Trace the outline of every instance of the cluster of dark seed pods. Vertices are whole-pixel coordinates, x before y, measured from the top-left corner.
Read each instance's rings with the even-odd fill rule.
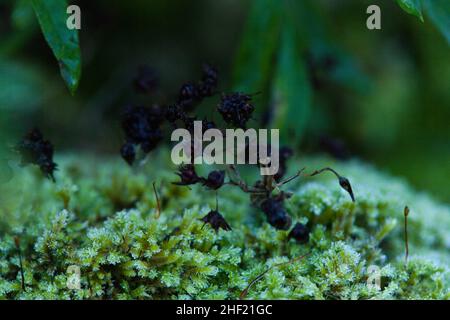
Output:
[[[216,124],[211,120],[205,118],[201,119],[192,113],[199,104],[207,98],[217,94],[218,78],[218,71],[209,64],[204,64],[201,79],[196,82],[188,82],[182,85],[175,102],[166,106],[155,105],[150,108],[138,106],[127,107],[122,115],[122,126],[125,137],[121,150],[121,154],[125,161],[131,165],[135,162],[138,149],[145,155],[154,149],[163,138],[163,131],[164,123],[169,123],[172,128],[184,128],[192,132],[194,127],[194,121],[201,121],[203,130],[216,128]],[[237,128],[244,128],[251,117],[255,107],[251,104],[251,95],[237,92],[228,94],[223,93],[216,109],[227,125]],[[152,69],[142,67],[134,81],[135,88],[139,92],[147,92],[153,90],[157,83],[157,78]]]
[[[57,169],[57,164],[53,160],[54,148],[52,144],[49,140],[44,139],[42,133],[37,129],[33,129],[23,137],[22,141],[20,141],[16,147],[17,151],[21,153],[21,165],[24,166],[30,164],[38,165],[42,172],[46,177],[51,179],[55,182],[54,173]]]
[[[211,190],[217,190],[223,186],[225,181],[225,171],[221,171],[215,170],[210,172],[206,178],[198,175],[193,164],[186,165],[179,166],[179,170],[176,174],[182,179],[178,182],[173,183],[177,185],[184,186],[193,185],[199,183]]]
[[[195,107],[200,104],[203,100],[216,94],[218,82],[218,74],[216,69],[206,63],[203,67],[203,74],[200,81],[186,83],[180,88],[176,102],[171,105],[164,107],[157,105],[151,107],[133,106],[126,107],[122,114],[122,128],[125,136],[125,140],[120,151],[122,157],[130,166],[136,161],[138,148],[142,153],[147,154],[156,148],[164,138],[163,124],[167,122],[175,128],[182,127],[192,131],[194,121],[198,120],[197,116],[191,114]],[[292,220],[285,208],[285,201],[290,198],[291,194],[283,191],[275,194],[285,184],[300,176],[301,171],[294,176],[282,182],[288,168],[287,161],[293,154],[293,150],[288,147],[284,147],[279,150],[279,171],[273,176],[263,176],[250,187],[241,179],[238,170],[233,166],[228,166],[228,181],[224,181],[227,175],[225,171],[219,170],[211,171],[206,177],[198,176],[194,164],[187,164],[179,167],[177,174],[181,180],[173,183],[180,186],[187,186],[199,184],[209,190],[216,191],[217,201],[217,191],[225,185],[237,186],[250,195],[251,203],[265,214],[268,223],[275,228],[281,230],[289,230],[288,239],[294,238],[298,243],[307,243],[309,239],[309,227],[297,222],[291,230]],[[39,130],[35,129],[26,135],[16,148],[22,154],[22,164],[33,164],[38,165],[45,176],[54,180],[54,172],[58,167],[53,161],[53,146],[49,141],[44,139]],[[245,129],[255,109],[251,103],[252,95],[235,92],[227,94],[222,93],[217,109],[226,124],[232,127]],[[151,68],[142,67],[134,81],[134,86],[139,93],[148,93],[154,89],[158,81],[157,75]],[[232,229],[216,207],[200,220],[209,225],[217,232],[220,228],[227,231]],[[324,168],[314,172],[308,176],[313,176],[329,171],[336,175],[341,187],[348,192],[352,200],[355,201],[350,182],[331,168]],[[216,128],[216,124],[208,119],[202,119],[203,129]]]

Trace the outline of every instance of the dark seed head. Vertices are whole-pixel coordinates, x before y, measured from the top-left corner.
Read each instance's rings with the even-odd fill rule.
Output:
[[[126,143],[122,146],[120,151],[123,158],[129,165],[132,165],[134,163],[136,155],[135,148],[135,146],[131,143]]]
[[[47,178],[54,180],[54,172],[57,168],[57,164],[53,162],[53,155],[54,151],[53,146],[50,141],[44,139],[42,133],[38,129],[34,129],[27,134],[26,134],[20,143],[18,144],[17,149],[21,155],[21,165],[33,164],[38,165],[43,173]]]
[[[165,113],[164,115],[166,120],[172,123],[173,123],[186,117],[185,113],[184,112],[181,107],[177,104],[173,105],[172,105],[165,108]]]
[[[233,93],[231,94],[223,94],[220,102],[218,106],[218,111],[222,116],[225,122],[239,128],[245,128],[248,121],[249,121],[254,110],[254,106],[250,104],[251,96],[246,94],[238,93]]]
[[[203,74],[202,81],[211,83],[212,84],[217,84],[218,80],[218,73],[217,69],[209,64],[205,63],[204,65],[203,63]]]
[[[181,182],[174,182],[175,185],[192,185],[197,183],[200,181],[200,177],[196,173],[194,165],[190,164],[179,167],[179,172],[175,173],[181,178]]]
[[[210,121],[205,118],[205,119],[202,120],[202,125],[203,131],[210,130],[208,129],[213,129],[217,128],[215,123],[212,121]]]
[[[329,167],[327,167],[322,169],[314,171],[310,176],[314,176],[322,173],[326,171],[329,171],[333,173],[338,179],[340,185],[344,190],[348,192],[353,202],[355,202],[355,198],[353,193],[351,185],[348,179],[342,176],[337,172],[333,169]]]
[[[187,83],[182,86],[180,90],[178,99],[178,103],[183,109],[188,111],[191,110],[195,103],[196,102],[201,99],[198,86],[194,84],[190,83]]]
[[[187,83],[182,86],[180,90],[179,95],[180,100],[191,99],[198,97],[197,89],[196,85],[191,83]]]
[[[204,64],[203,67],[203,76],[201,81],[198,86],[199,94],[203,97],[208,97],[213,95],[217,87],[218,81],[218,73],[216,69],[210,65],[208,64]]]
[[[210,189],[215,190],[216,190],[223,186],[225,177],[225,171],[213,171],[211,172],[210,172],[207,178],[203,180],[203,185]]]
[[[159,126],[162,120],[162,112],[156,108],[152,109],[147,108],[138,106],[136,107],[132,106],[128,106],[125,110],[122,116],[122,127],[128,140],[134,143],[139,144],[145,141],[152,140],[154,137],[154,132]]]
[[[218,211],[214,210],[211,210],[206,216],[201,219],[200,220],[208,224],[209,224],[217,233],[220,228],[226,231],[230,231],[232,229],[231,228],[224,218]]]
[[[293,152],[292,148],[284,146],[280,148],[279,153],[279,158],[281,161],[285,161],[289,159],[289,158],[293,156],[294,152]]]
[[[154,149],[163,138],[160,126],[164,118],[164,112],[160,107],[156,105],[150,108],[128,106],[122,116],[122,127],[125,134],[125,139],[129,144],[140,145],[143,152],[147,153]],[[131,160],[131,154],[127,152],[127,158]],[[130,151],[128,146],[125,151]]]
[[[282,230],[286,230],[290,228],[292,221],[290,216],[286,212],[283,205],[283,202],[284,201],[272,198],[269,198],[262,203],[261,208],[266,215],[269,224],[277,229]]]
[[[294,238],[298,243],[303,244],[307,243],[309,240],[309,234],[310,232],[308,228],[304,225],[300,223],[296,223],[295,225],[290,232],[288,236],[288,239]]]
[[[190,132],[193,133],[194,131],[194,122],[198,120],[197,119],[196,117],[192,117],[186,116],[183,120],[185,128],[186,129]]]
[[[340,176],[342,177],[339,177],[339,183],[342,188],[349,193],[350,196],[353,202],[355,202],[355,198],[353,193],[351,185],[348,179],[344,177]]]
[[[404,215],[406,218],[409,214],[410,210],[408,206],[405,206],[404,209]]]

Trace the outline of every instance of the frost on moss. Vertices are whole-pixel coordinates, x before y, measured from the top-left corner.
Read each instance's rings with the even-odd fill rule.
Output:
[[[118,160],[98,159],[94,160],[84,157],[62,156],[56,159],[60,165],[56,185],[46,180],[34,168],[16,169],[14,179],[0,187],[0,298],[7,299],[237,299],[248,286],[247,299],[449,299],[450,208],[436,202],[425,195],[414,192],[403,182],[380,173],[360,162],[336,163],[324,158],[307,159],[297,163],[312,170],[330,164],[351,180],[357,201],[353,203],[332,177],[302,178],[288,187],[295,193],[287,205],[294,222],[311,222],[313,226],[309,243],[303,246],[287,239],[287,231],[277,231],[264,221],[263,214],[250,207],[247,195],[230,187],[224,187],[219,193],[221,211],[231,226],[232,232],[216,232],[198,220],[216,205],[214,193],[195,188],[181,188],[170,184],[175,178],[173,170],[162,157],[155,157],[143,168],[134,171]],[[404,264],[403,219],[402,209],[406,204],[412,209],[409,217],[410,257],[408,264]],[[80,291],[67,288],[69,266],[79,266],[81,276]],[[367,285],[370,265],[378,266],[381,274],[381,290]],[[152,187],[153,180],[157,182],[163,210],[160,218],[156,219],[156,205]],[[22,287],[19,253],[15,238],[20,239],[25,291]],[[266,271],[259,281],[251,281]],[[302,259],[286,262],[305,255]]]

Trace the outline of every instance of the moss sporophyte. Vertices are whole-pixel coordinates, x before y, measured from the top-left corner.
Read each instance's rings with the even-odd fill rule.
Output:
[[[37,129],[26,135],[17,147],[25,164],[34,164],[53,182],[40,177],[30,169],[16,170],[13,179],[1,187],[1,211],[0,264],[0,298],[34,299],[132,299],[143,298],[166,299],[235,299],[239,298],[286,299],[449,298],[449,242],[450,208],[413,191],[401,181],[384,175],[361,163],[353,161],[342,163],[320,158],[297,159],[289,145],[279,148],[258,140],[256,151],[247,143],[242,156],[246,163],[252,155],[267,161],[256,161],[253,172],[246,171],[238,164],[225,163],[219,168],[200,167],[193,159],[175,169],[168,149],[163,146],[169,130],[184,129],[194,135],[196,121],[201,121],[202,134],[213,128],[224,134],[229,129],[247,130],[254,108],[251,95],[240,93],[222,94],[217,109],[227,127],[221,129],[209,119],[199,120],[194,107],[217,93],[217,70],[205,64],[201,80],[183,85],[175,102],[168,106],[128,106],[122,114],[122,126],[125,137],[121,153],[124,160],[104,159],[101,165],[87,154],[76,156],[57,154],[58,174],[52,145]],[[140,79],[134,81],[138,90],[147,92],[155,83],[149,70],[141,71]],[[67,269],[75,265],[79,271],[79,285],[75,291],[67,288]],[[375,265],[380,286],[368,286],[368,269]],[[278,154],[278,171],[269,171],[274,153]],[[397,227],[398,219],[405,219],[405,234]],[[408,216],[409,209],[401,212],[406,202],[414,213]],[[406,245],[408,262],[403,262]],[[152,153],[159,145],[162,152]],[[310,171],[302,167],[322,169]],[[194,146],[189,144],[189,151],[194,151]],[[282,190],[289,184],[290,191]]]

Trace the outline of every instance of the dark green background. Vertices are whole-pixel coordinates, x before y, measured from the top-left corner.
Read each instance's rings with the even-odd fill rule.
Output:
[[[167,104],[173,101],[181,84],[186,81],[199,79],[202,62],[208,61],[218,66],[220,73],[220,88],[225,91],[238,88],[260,93],[256,102],[259,111],[253,126],[260,126],[265,111],[280,108],[274,99],[275,92],[280,92],[290,102],[283,107],[294,114],[294,122],[284,118],[275,122],[284,131],[297,137],[295,145],[299,154],[328,152],[322,142],[338,140],[343,143],[349,154],[375,164],[386,171],[403,177],[420,190],[427,190],[438,198],[450,202],[450,54],[448,42],[425,13],[423,23],[415,17],[406,13],[393,1],[278,1],[263,0],[251,2],[239,0],[153,1],[76,1],[82,9],[82,29],[79,35],[82,55],[82,77],[77,93],[71,97],[60,76],[57,63],[42,34],[32,9],[18,5],[18,1],[0,1],[0,122],[3,140],[10,144],[31,127],[38,126],[53,141],[58,150],[117,154],[122,140],[119,118],[121,108],[128,103]],[[136,95],[131,84],[138,66],[146,63],[160,74],[160,87],[149,96]],[[369,4],[379,4],[382,11],[382,30],[370,31],[366,28],[366,9]],[[333,65],[316,71],[320,80],[320,87],[315,89],[311,82],[311,70],[307,68],[307,56],[320,61],[332,56]],[[217,96],[200,105],[201,113],[211,114],[217,102]],[[310,99],[305,102],[305,91]],[[243,51],[247,60],[242,62]]]

